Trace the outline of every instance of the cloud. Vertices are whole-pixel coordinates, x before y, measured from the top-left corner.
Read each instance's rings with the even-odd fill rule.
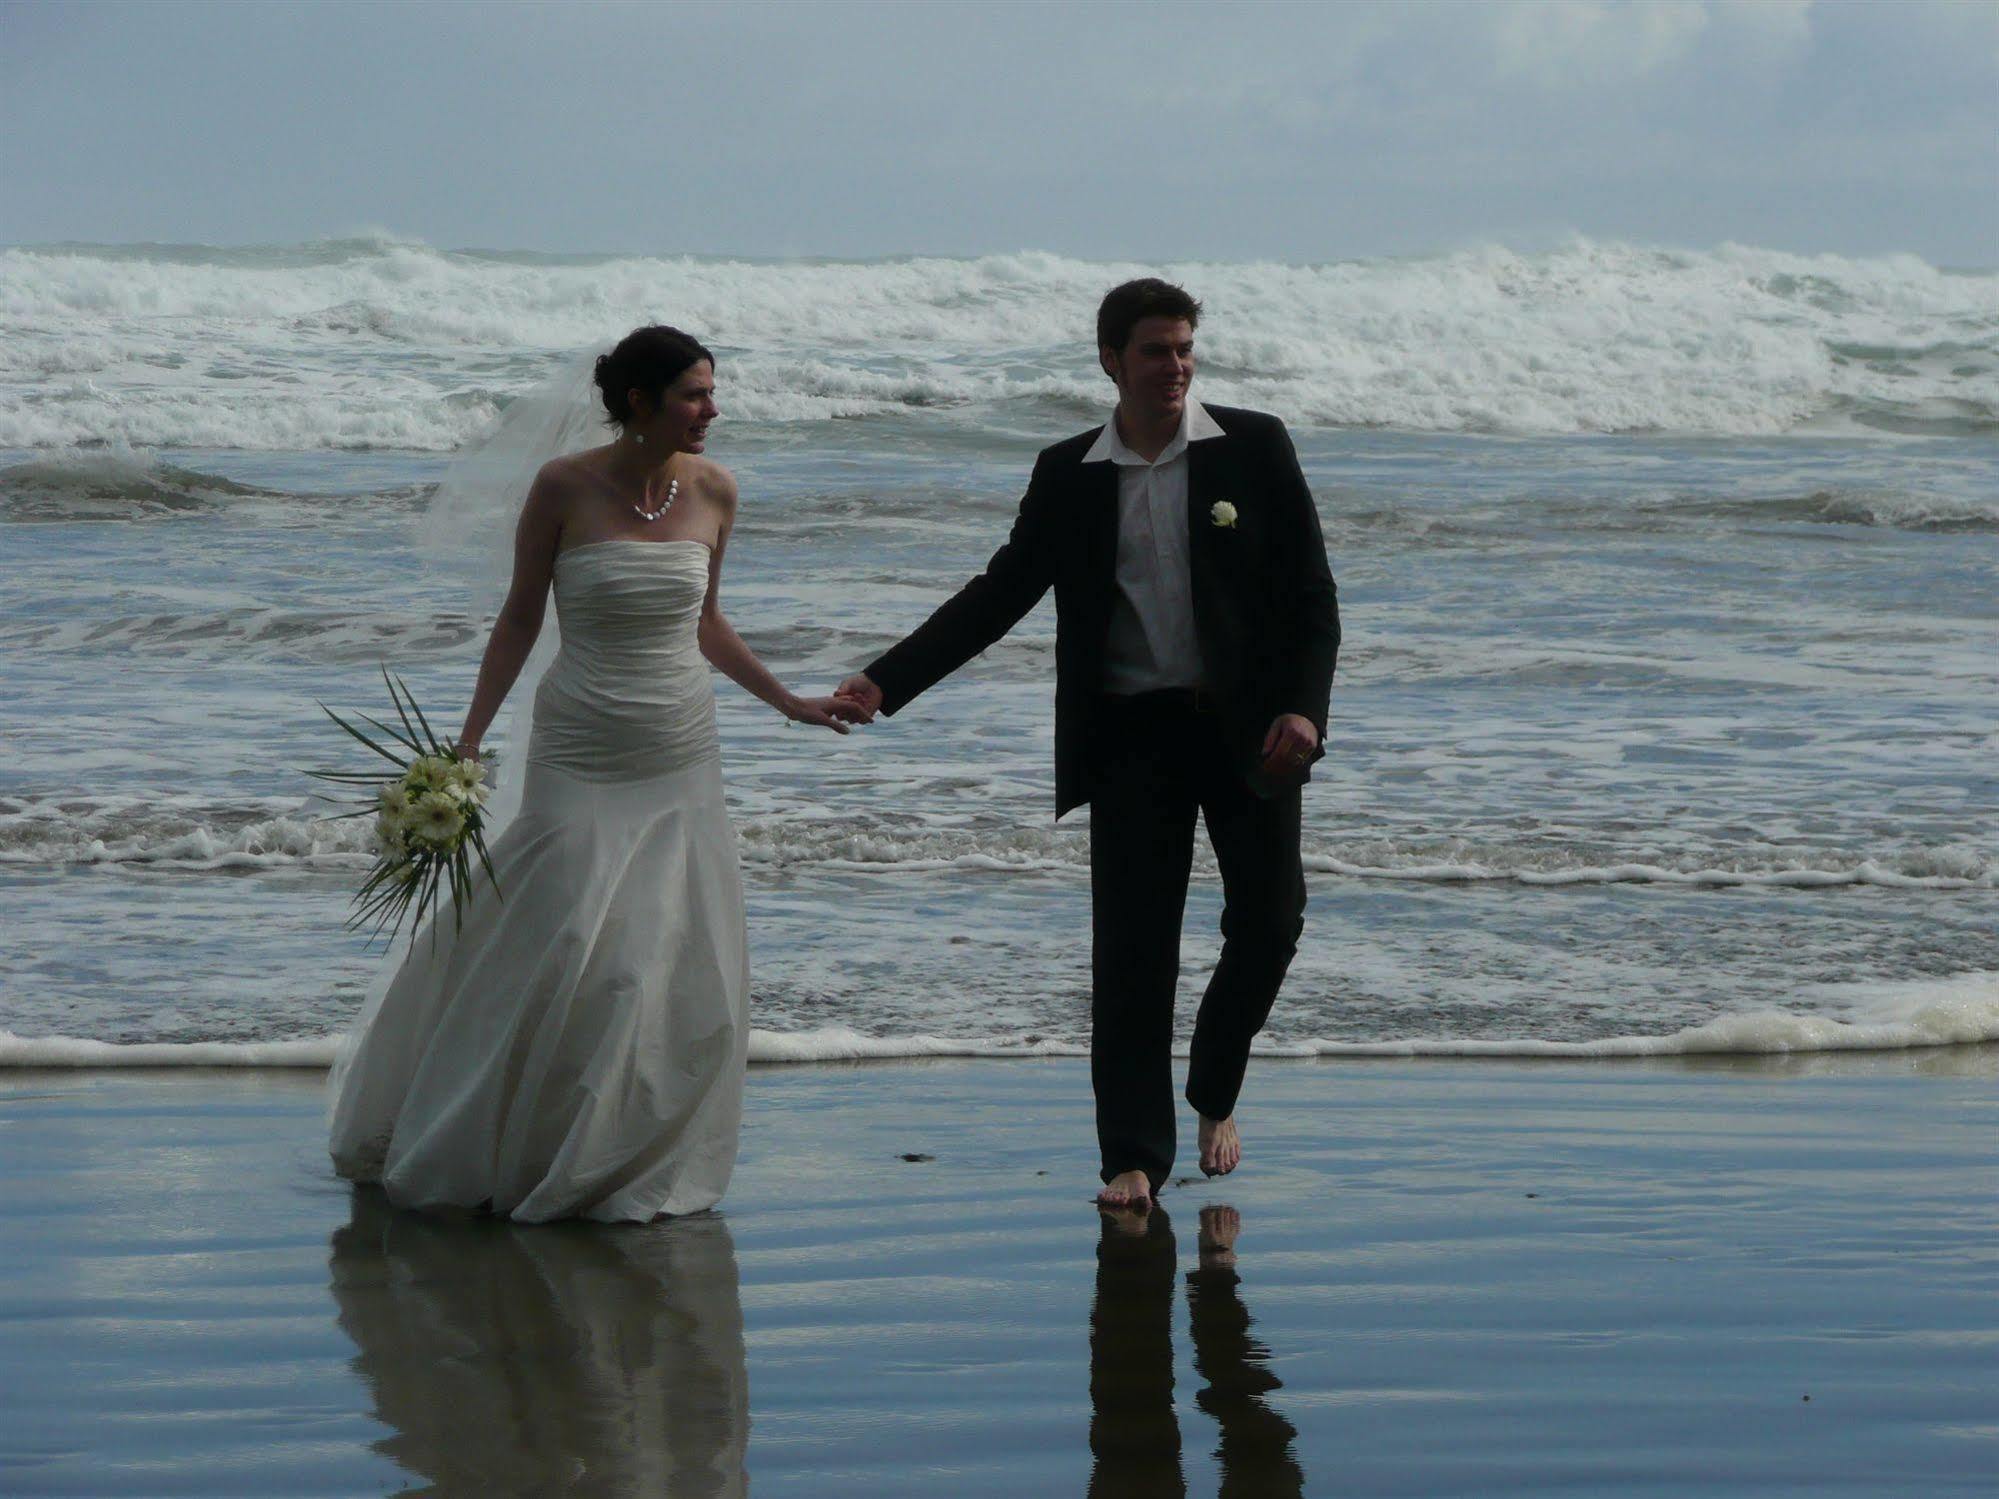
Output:
[[[1713,10],[1716,17],[1742,39],[1761,39],[1783,52],[1795,52],[1809,45],[1812,33],[1812,17],[1816,0],[1716,0]]]
[[[1558,231],[1677,244],[1743,243],[1854,254],[1905,248],[1949,265],[1999,261],[1999,201],[1991,194],[1999,105],[1993,84],[1999,5],[1919,0],[1888,5],[1802,0],[1352,0],[1336,5],[1199,0],[1015,0],[1007,5],[753,4],[713,7],[691,28],[682,8],[314,4],[258,6],[142,3],[2,10],[14,48],[0,47],[0,131],[11,143],[0,240],[299,240],[369,221],[446,246],[860,256],[1033,248],[1119,259],[1169,244],[1178,256],[1325,258],[1444,249],[1497,235],[1537,242]]]
[[[1692,52],[1710,23],[1709,7],[1700,0],[1549,0],[1492,8],[1494,62],[1500,76],[1523,79],[1545,88],[1610,85],[1644,76],[1680,62]]]

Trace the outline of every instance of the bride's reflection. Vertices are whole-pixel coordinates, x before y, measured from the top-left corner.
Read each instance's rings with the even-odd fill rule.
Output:
[[[1173,1397],[1172,1300],[1177,1267],[1176,1245],[1166,1210],[1155,1206],[1149,1213],[1104,1214],[1099,1245],[1096,1295],[1091,1317],[1092,1474],[1089,1492],[1093,1499],[1166,1499],[1187,1494]],[[1296,1430],[1267,1400],[1282,1384],[1269,1368],[1270,1352],[1250,1334],[1253,1322],[1241,1299],[1234,1249],[1241,1219],[1232,1207],[1208,1207],[1201,1212],[1198,1265],[1185,1280],[1196,1370],[1205,1383],[1194,1403],[1219,1424],[1220,1495],[1280,1499],[1304,1494],[1304,1478],[1294,1454]]]
[[[398,1213],[373,1189],[356,1190],[350,1224],[333,1234],[329,1268],[341,1326],[360,1349],[355,1365],[371,1389],[378,1418],[396,1430],[378,1449],[446,1494],[640,1493],[669,1497],[745,1494],[744,1462],[749,1416],[737,1269],[729,1228],[719,1216],[703,1214],[641,1226],[576,1223],[526,1227],[485,1219],[453,1219]]]

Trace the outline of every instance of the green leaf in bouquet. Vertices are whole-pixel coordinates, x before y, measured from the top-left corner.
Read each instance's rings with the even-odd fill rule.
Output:
[[[414,701],[400,678],[394,677],[384,664],[381,670],[384,681],[389,690],[392,704],[403,726],[407,742],[420,753],[426,753],[417,737],[416,727],[411,723],[410,714],[406,711],[404,698],[409,697],[409,707],[415,707]]]
[[[470,839],[497,897],[504,899],[497,876],[491,861],[483,834],[474,834]]]
[[[363,714],[362,719],[393,738],[400,744],[405,746],[410,755],[419,756],[428,753],[421,743],[412,737],[406,738],[394,728],[371,716]],[[398,761],[403,761],[403,757],[397,756]]]
[[[472,890],[468,857],[463,842],[454,852],[451,862],[452,896],[454,911],[454,930],[462,930],[464,912],[470,901]]]
[[[432,858],[427,869],[424,888],[419,897],[419,915],[417,923],[413,925],[410,940],[413,947],[417,927],[427,918],[431,921],[431,948],[435,951],[438,933],[438,924],[435,919],[438,890],[444,876],[447,861],[442,858]]]
[[[396,778],[386,777],[376,772],[363,772],[310,769],[305,772],[310,776],[338,784],[364,785],[378,788],[393,783]]]
[[[389,684],[393,701],[404,724],[414,738],[415,730],[411,728],[409,715],[413,714],[430,746],[430,753],[449,754],[449,749],[437,736],[424,715],[414,695],[399,677],[392,678],[385,666],[383,670],[385,679]],[[404,713],[405,703],[409,713]]]
[[[389,750],[352,725],[322,702],[318,704],[330,719],[344,731],[375,753],[397,766],[399,770],[407,768],[405,757]],[[365,722],[375,722],[363,715]]]

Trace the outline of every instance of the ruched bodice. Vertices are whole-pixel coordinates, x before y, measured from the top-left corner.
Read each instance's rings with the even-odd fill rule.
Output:
[[[661,542],[616,540],[588,544],[557,554],[553,590],[561,634],[560,650],[536,693],[528,762],[588,780],[640,780],[673,772],[718,756],[710,677],[696,637],[707,586],[710,550],[696,539]]]

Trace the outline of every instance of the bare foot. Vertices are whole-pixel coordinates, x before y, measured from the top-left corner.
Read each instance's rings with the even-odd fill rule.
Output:
[[[1241,1161],[1242,1149],[1238,1132],[1232,1118],[1217,1121],[1200,1114],[1198,1133],[1201,1171],[1208,1176],[1226,1175],[1234,1170]]]
[[[1143,1171],[1133,1170],[1118,1174],[1097,1193],[1096,1201],[1099,1206],[1108,1209],[1128,1209],[1140,1212],[1146,1212],[1151,1204],[1151,1191],[1148,1178]]]
[[[1203,1266],[1232,1266],[1235,1262],[1234,1246],[1241,1229],[1240,1215],[1232,1206],[1212,1205],[1200,1210],[1198,1243],[1200,1260]]]
[[[1109,1225],[1112,1232],[1125,1237],[1144,1237],[1149,1229],[1151,1214],[1148,1209],[1118,1208],[1105,1206],[1100,1209],[1102,1221]]]

